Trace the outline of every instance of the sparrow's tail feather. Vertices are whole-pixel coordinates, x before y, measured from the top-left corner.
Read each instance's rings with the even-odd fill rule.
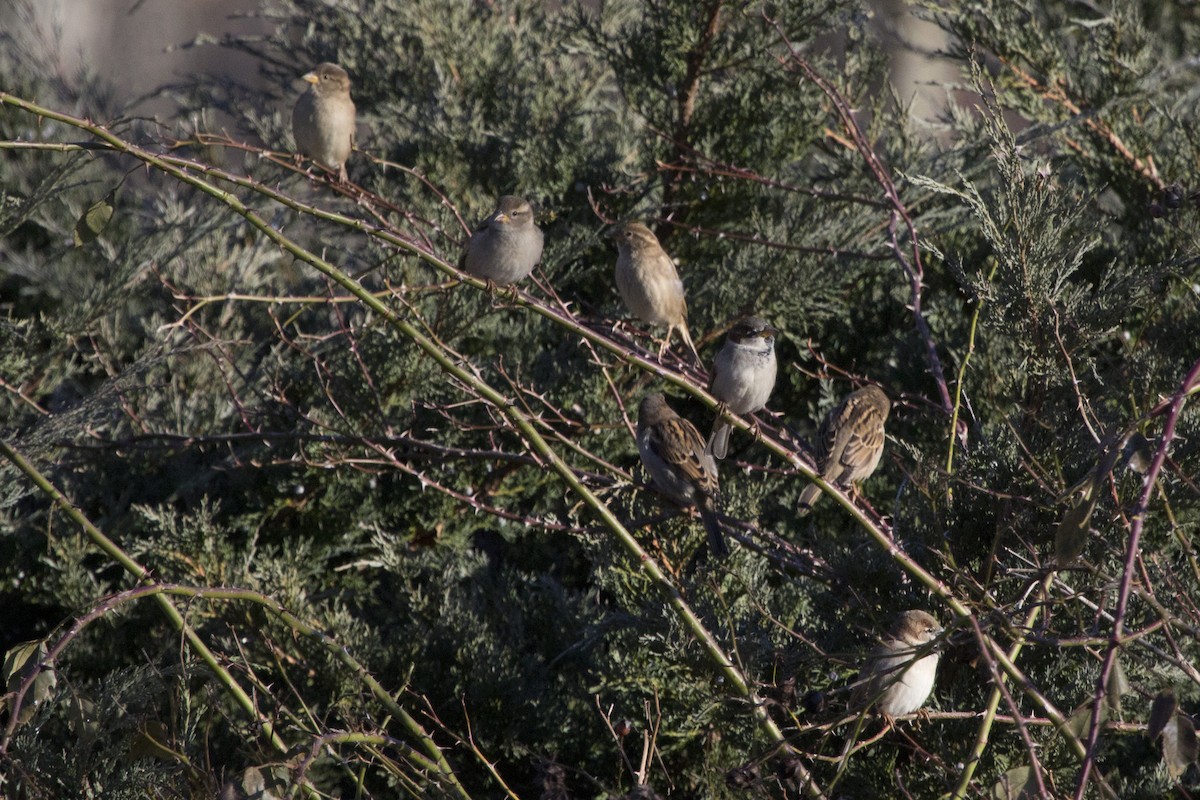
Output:
[[[729,555],[729,551],[720,522],[710,503],[701,503],[700,508],[701,518],[706,531],[708,544],[714,557],[723,558]]]
[[[809,484],[802,492],[799,498],[797,511],[800,516],[803,516],[810,512],[812,506],[820,495],[821,491],[820,487],[815,484]]]
[[[702,366],[702,361],[688,328],[686,321],[681,321],[678,326],[682,337],[695,359],[697,365]]]
[[[727,455],[730,436],[732,427],[719,416],[716,420],[706,449],[717,459],[724,459]]]

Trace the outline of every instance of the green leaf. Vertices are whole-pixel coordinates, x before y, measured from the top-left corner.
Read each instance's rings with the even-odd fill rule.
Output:
[[[258,767],[250,766],[243,772],[242,787],[245,797],[263,800],[278,800],[279,795],[270,790],[275,789],[281,794],[286,791],[287,785],[279,779],[279,776],[269,772],[265,775]]]
[[[1180,712],[1175,712],[1162,730],[1162,740],[1163,758],[1169,775],[1174,779],[1178,779],[1192,762],[1196,760],[1198,753],[1198,746],[1196,732],[1190,717]]]
[[[1082,740],[1088,735],[1091,725],[1093,703],[1089,700],[1074,710],[1068,719],[1064,727],[1077,738]],[[1107,705],[1102,704],[1100,710],[1100,723],[1104,722],[1108,717],[1108,709]]]
[[[1039,796],[1038,784],[1033,769],[1027,765],[1007,770],[993,786],[991,795],[994,800],[1024,800],[1028,798],[1035,798]]]
[[[1115,711],[1119,712],[1121,707],[1121,696],[1130,692],[1130,685],[1118,655],[1115,659],[1106,684],[1105,701],[1108,706]]]
[[[129,745],[128,760],[132,761],[145,758],[152,758],[164,761],[173,762],[178,761],[178,755],[166,744],[171,736],[164,725],[158,720],[149,720],[134,734]]]
[[[51,697],[57,681],[54,669],[50,665],[41,666],[48,652],[44,640],[32,640],[14,645],[5,655],[3,666],[3,676],[8,693],[17,692],[22,684],[34,670],[39,670],[29,691],[25,695],[17,717],[19,722],[26,722],[37,710],[40,705]]]
[[[1096,507],[1098,498],[1094,480],[1084,480],[1082,491],[1073,493],[1073,502],[1062,518],[1056,530],[1055,539],[1055,562],[1058,567],[1062,568],[1070,565],[1081,555],[1088,541],[1090,519]]]
[[[23,668],[30,658],[36,655],[40,657],[45,651],[43,640],[32,640],[25,642],[19,643],[8,650],[5,656],[3,664],[3,676],[9,691],[15,691],[22,679]]]
[[[77,222],[74,229],[74,241],[76,248],[95,241],[107,226],[113,217],[116,190],[115,189],[103,199],[95,203],[87,209]]]

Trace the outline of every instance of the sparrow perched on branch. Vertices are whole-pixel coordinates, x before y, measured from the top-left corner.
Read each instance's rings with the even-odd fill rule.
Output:
[[[617,228],[613,235],[618,249],[618,256],[615,273],[618,290],[626,306],[633,316],[645,322],[656,325],[668,325],[667,333],[659,352],[660,360],[668,347],[673,331],[677,328],[698,363],[700,359],[687,325],[687,309],[683,286],[673,261],[661,246],[656,236],[646,225],[638,222],[629,222]]]
[[[669,406],[661,393],[653,393],[644,397],[640,404],[637,431],[637,441],[640,457],[658,490],[682,506],[697,506],[707,534],[709,547],[715,556],[722,557],[729,553],[717,515],[715,498],[719,490],[716,464],[711,455],[705,451],[704,441],[693,424],[682,418]]]
[[[738,322],[729,333],[725,343],[715,358],[710,392],[723,404],[725,410],[739,415],[753,413],[764,407],[774,387],[777,373],[777,362],[774,349],[776,329],[760,318],[750,317]],[[719,411],[709,441],[709,450],[716,459],[726,458],[732,427]]]
[[[871,707],[886,717],[899,717],[915,712],[923,706],[933,688],[939,654],[927,646],[944,631],[934,617],[925,611],[909,610],[900,614],[879,646],[872,652],[852,692],[850,706],[851,710],[862,710]]]
[[[506,286],[526,278],[542,258],[544,234],[535,223],[532,205],[524,198],[507,195],[500,198],[495,211],[476,228],[469,240],[460,267],[463,271],[501,286]]]
[[[881,458],[885,441],[884,424],[890,412],[891,403],[884,391],[875,385],[869,385],[848,396],[825,417],[817,434],[816,447],[817,464],[825,481],[842,488],[865,479],[875,471]],[[807,514],[822,491],[817,484],[810,484],[800,493],[798,514]]]
[[[323,63],[302,77],[311,86],[296,102],[292,116],[293,133],[298,152],[337,172],[339,181],[347,180],[346,162],[353,148],[356,119],[356,108],[350,96],[351,81],[346,71],[334,63]]]

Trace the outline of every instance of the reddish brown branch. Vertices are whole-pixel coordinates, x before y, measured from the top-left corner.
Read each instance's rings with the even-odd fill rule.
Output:
[[[1085,115],[1080,106],[1071,99],[1061,85],[1047,86],[1011,61],[1001,56],[997,56],[998,61],[1010,70],[1017,79],[1043,98],[1064,108],[1070,114],[1081,119],[1083,126],[1097,135],[1111,146],[1115,152],[1158,191],[1163,191],[1166,187],[1150,159],[1144,160],[1136,156],[1111,127],[1106,124],[1096,116]]]
[[[868,169],[881,188],[891,210],[888,223],[889,245],[897,261],[908,278],[910,285],[910,302],[915,326],[920,337],[924,343],[929,370],[937,388],[943,411],[949,416],[953,413],[954,405],[950,395],[935,341],[922,311],[923,271],[917,228],[901,198],[889,171],[883,164],[859,125],[850,105],[835,87],[814,69],[796,49],[778,22],[767,17],[764,11],[764,16],[775,28],[788,50],[791,59],[811,82],[819,88],[832,103],[856,150],[865,161]],[[902,220],[908,239],[908,254],[901,242],[897,226]]]
[[[1123,632],[1125,615],[1135,576],[1141,535],[1150,499],[1174,437],[1177,422],[1187,399],[1200,377],[1200,360],[1193,364],[1171,402],[1157,450],[1149,468],[1143,478],[1143,487],[1133,517],[1123,570],[1113,617],[1112,630],[1094,695],[1090,729],[1086,744],[1086,752],[1076,789],[1075,800],[1082,800],[1094,762],[1100,729],[1100,713],[1109,679],[1119,650],[1124,640]]]

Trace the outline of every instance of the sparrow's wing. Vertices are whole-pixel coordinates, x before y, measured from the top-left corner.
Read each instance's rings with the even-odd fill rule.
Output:
[[[710,467],[710,458],[704,451],[704,442],[696,428],[689,422],[679,416],[661,421],[650,430],[649,445],[656,455],[696,487],[698,491],[707,496],[715,495],[718,490],[718,481],[715,470]]]
[[[467,258],[470,251],[472,243],[476,237],[486,232],[495,216],[495,212],[486,218],[475,227],[464,248],[458,260],[457,267],[460,271],[466,271]]]
[[[840,459],[839,442],[846,414],[847,401],[843,400],[839,405],[829,411],[822,421],[815,438],[814,445],[817,464],[823,468],[827,468]],[[827,481],[830,476],[825,475]]]
[[[879,408],[865,397],[852,397],[847,405],[843,421],[836,438],[835,449],[838,453],[838,461],[847,471],[852,473],[872,463],[884,445],[884,419]]]
[[[493,221],[496,215],[494,212],[478,224],[474,229],[472,235],[481,233],[487,230]]]

